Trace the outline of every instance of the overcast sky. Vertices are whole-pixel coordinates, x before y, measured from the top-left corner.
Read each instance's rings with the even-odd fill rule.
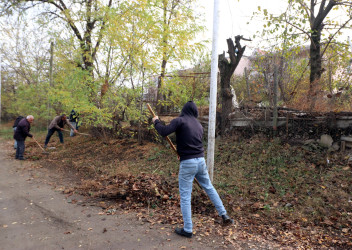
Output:
[[[251,20],[253,13],[258,10],[258,6],[261,6],[261,9],[267,9],[269,13],[276,14],[282,13],[287,7],[287,1],[285,0],[219,0],[220,6],[219,40],[219,46],[218,54],[227,51],[226,38],[233,38],[237,35],[242,35],[247,38],[252,38],[256,31],[263,29],[263,20],[262,22],[258,16],[255,20]],[[206,21],[206,25],[208,29],[208,32],[204,34],[206,38],[212,40],[213,24],[213,12],[214,0],[201,0],[200,2],[203,7],[207,17]],[[252,42],[241,41],[241,45],[247,45],[246,54],[249,55],[252,49],[258,47],[258,38]],[[342,17],[343,13],[338,14],[334,11],[335,18],[338,22]],[[351,36],[345,29],[343,37]],[[332,17],[331,14],[328,16]],[[211,43],[210,48],[211,50]]]
[[[219,39],[219,49],[218,53],[222,53],[222,51],[227,50],[226,38],[234,37],[237,35],[242,35],[247,38],[252,38],[256,31],[262,29],[264,23],[257,18],[256,20],[251,20],[253,12],[257,11],[259,5],[263,9],[268,9],[269,13],[278,14],[285,9],[287,5],[286,1],[280,0],[239,0],[241,1],[233,0],[219,0],[220,6]],[[206,24],[208,32],[204,35],[211,40],[212,39],[213,25],[213,12],[214,0],[202,0],[201,3],[203,6],[207,17]],[[256,47],[256,45],[251,42],[242,42],[247,44],[248,49]]]

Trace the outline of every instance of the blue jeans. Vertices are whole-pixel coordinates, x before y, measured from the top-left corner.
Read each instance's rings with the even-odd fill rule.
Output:
[[[191,159],[180,161],[179,180],[179,188],[181,203],[181,210],[183,218],[184,224],[184,231],[191,233],[192,231],[192,222],[191,201],[192,185],[195,177],[214,205],[217,211],[220,216],[224,215],[227,213],[219,196],[217,192],[213,186],[210,180],[205,161],[204,157]]]
[[[62,131],[55,128],[51,129],[50,130],[49,128],[48,133],[45,140],[45,147],[48,144],[51,137],[54,133],[56,130],[58,133],[58,135],[61,143],[64,143]]]
[[[17,142],[15,139],[14,145],[14,149],[17,149]],[[15,134],[15,132],[17,127],[13,127],[13,130]]]
[[[23,141],[17,141],[17,145],[16,154],[15,158],[17,159],[21,159],[25,158],[23,156],[25,149],[25,142]]]
[[[77,129],[77,123],[75,122],[70,122],[72,126],[76,129]],[[70,131],[70,135],[71,137],[75,136],[74,131],[72,128]]]

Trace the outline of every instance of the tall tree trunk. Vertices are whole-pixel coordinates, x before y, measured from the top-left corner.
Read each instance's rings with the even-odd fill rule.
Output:
[[[162,56],[161,73],[158,79],[157,100],[156,109],[158,114],[162,113],[161,112],[162,106],[161,102],[163,98],[162,91],[161,91],[166,70],[167,58],[168,37],[168,33],[169,29],[170,21],[167,16],[168,10],[167,5],[168,7],[168,2],[167,0],[163,0],[162,2],[163,6],[163,24],[162,45]]]
[[[163,62],[162,60],[161,73],[158,79],[157,97],[157,107],[156,105],[157,114],[160,114],[161,112],[162,105],[161,102],[163,100],[162,89],[162,85],[164,80],[166,68],[167,61],[164,58]]]
[[[229,121],[228,117],[232,110],[232,98],[233,96],[231,92],[231,78],[242,57],[245,50],[246,46],[242,47],[240,44],[240,40],[244,38],[241,36],[235,36],[235,44],[231,38],[227,39],[228,48],[228,52],[230,57],[230,63],[225,56],[225,52],[219,56],[219,63],[221,92],[222,102],[221,126],[221,132],[222,136],[225,132],[225,130],[229,125]]]
[[[284,67],[284,59],[285,61],[283,54],[282,54],[279,59],[278,79],[278,86],[280,90],[280,93],[277,94],[281,94],[279,98],[285,102],[287,101],[286,97],[285,88],[283,81]]]
[[[220,83],[221,89],[222,106],[221,121],[221,134],[224,134],[226,129],[229,125],[228,115],[232,112],[232,102],[233,94],[231,93],[230,82],[232,74],[231,73],[227,71],[224,72],[224,77],[221,77]]]
[[[323,71],[322,68],[322,63],[321,42],[321,34],[324,27],[324,20],[333,8],[333,7],[341,4],[340,1],[334,0],[324,0],[320,1],[312,0],[310,2],[310,25],[311,29],[310,60],[310,70],[311,68],[310,77],[310,85],[309,89],[308,98],[311,98],[310,111],[314,109],[317,98],[318,90],[321,76]],[[316,5],[319,5],[319,12],[315,15],[314,11]]]
[[[318,91],[320,79],[322,74],[322,68],[321,47],[320,43],[321,39],[321,37],[322,25],[315,30],[313,30],[311,39],[310,52],[310,70],[311,68],[310,77],[309,96],[311,99],[310,108],[310,112],[314,109],[317,98]]]

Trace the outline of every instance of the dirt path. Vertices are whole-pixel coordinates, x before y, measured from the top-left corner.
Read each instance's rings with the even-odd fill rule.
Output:
[[[10,158],[9,144],[0,141],[0,248],[5,250],[10,249],[129,249],[210,249],[219,248],[219,244],[205,245],[195,239],[187,239],[174,235],[172,226],[166,225],[152,225],[138,221],[134,213],[110,215],[102,214],[101,209],[93,206],[84,206],[72,203],[73,199],[79,201],[80,197],[67,197],[47,184],[45,179],[38,180],[35,172],[27,171],[32,163],[24,161],[16,161]]]
[[[4,250],[13,249],[118,249],[246,249],[278,249],[279,247],[260,238],[256,240],[240,239],[234,240],[232,245],[224,245],[224,239],[215,235],[201,236],[196,234],[192,239],[186,239],[173,233],[175,225],[150,224],[139,220],[134,212],[121,210],[112,215],[106,215],[100,207],[85,205],[84,198],[76,195],[66,195],[62,192],[65,188],[60,174],[44,168],[38,168],[34,162],[13,160],[12,142],[0,141],[0,249]]]
[[[10,142],[1,141],[0,146],[0,241],[1,249],[83,249],[209,249],[222,248],[221,239],[216,239],[211,245],[208,241],[206,245],[195,237],[191,239],[182,238],[174,234],[172,225],[153,225],[139,221],[134,213],[126,213],[121,210],[119,214],[109,215],[101,213],[101,208],[90,206],[83,206],[78,203],[84,197],[74,196],[66,197],[59,189],[49,185],[50,180],[46,179],[43,170],[31,168],[32,163],[27,161],[17,161],[10,158],[12,148]],[[75,205],[73,201],[78,201]]]

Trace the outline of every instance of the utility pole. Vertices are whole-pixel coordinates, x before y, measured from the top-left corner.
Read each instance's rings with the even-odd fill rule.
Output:
[[[141,127],[143,111],[144,92],[144,88],[145,74],[145,70],[144,63],[142,63],[142,68],[141,66],[142,74],[141,94],[140,105],[140,116],[138,126],[138,142],[141,146],[142,142]]]
[[[50,43],[50,53],[49,70],[49,90],[53,85],[53,60],[54,44],[52,40]],[[48,98],[48,126],[51,120],[51,109],[49,95]]]
[[[274,85],[273,108],[273,135],[276,136],[277,136],[277,130],[278,112],[277,102],[278,82],[278,70],[276,64],[274,67]]]
[[[251,100],[250,92],[249,81],[249,76],[248,71],[246,66],[244,70],[245,76],[246,85],[247,91],[247,95],[248,101],[246,102],[250,102]]]
[[[210,93],[209,108],[209,113],[208,136],[207,161],[207,165],[209,170],[209,174],[211,181],[213,180],[214,166],[215,135],[216,115],[217,93],[217,86],[218,64],[218,27],[220,17],[219,4],[219,0],[214,0],[213,21],[213,31],[212,46],[211,69]]]
[[[50,63],[49,68],[50,66],[49,71],[49,82],[51,88],[53,85],[52,79],[53,79],[52,73],[53,69],[53,56],[54,44],[51,40],[50,47]]]
[[[352,57],[349,62],[348,71],[348,73],[351,73],[352,71]],[[349,35],[348,37],[348,41],[350,48],[351,53],[352,51],[352,45]]]
[[[2,70],[2,59],[1,50],[0,52],[0,127],[1,125],[1,118],[2,114],[1,109],[2,108],[1,103],[1,96],[2,80],[1,76]]]

